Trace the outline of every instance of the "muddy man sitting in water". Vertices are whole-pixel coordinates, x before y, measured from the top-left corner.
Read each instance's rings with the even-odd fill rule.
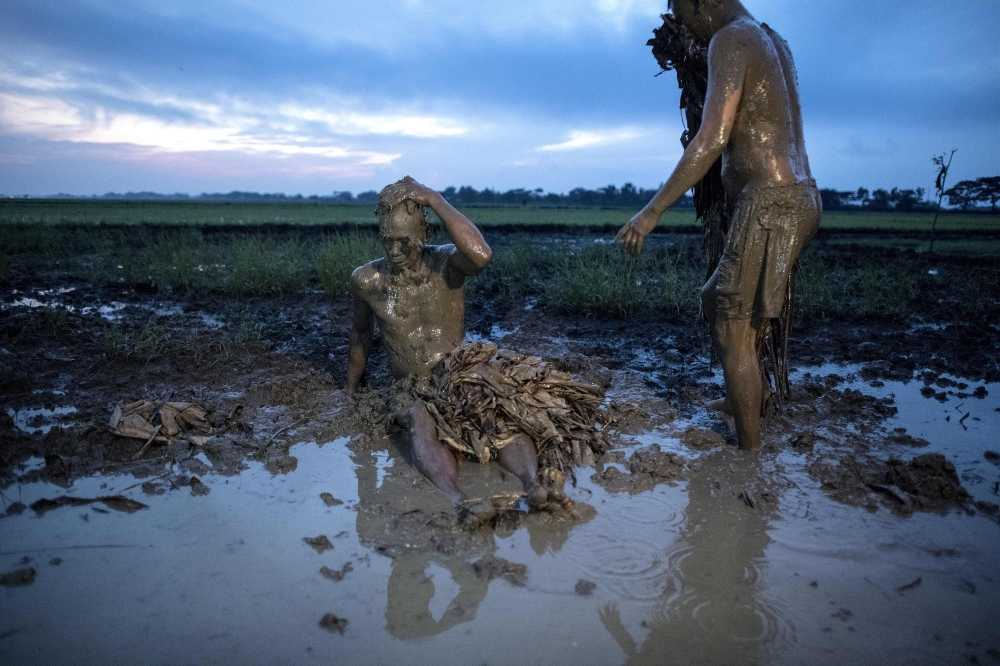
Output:
[[[385,342],[390,368],[396,379],[428,377],[436,364],[465,341],[464,286],[466,278],[477,275],[490,263],[492,252],[479,230],[436,192],[407,177],[381,190],[376,209],[385,256],[355,270],[350,281],[355,303],[349,352],[348,391],[353,395],[359,384],[373,340],[373,324],[377,322]],[[434,419],[424,401],[416,399],[396,418],[408,430],[415,468],[456,503],[466,499],[457,484],[458,468],[455,454],[439,438]],[[533,440],[522,434],[495,453],[498,463],[519,478],[530,498],[536,487],[538,460]],[[454,244],[439,246],[428,245],[429,230],[423,207],[429,206],[439,217]]]

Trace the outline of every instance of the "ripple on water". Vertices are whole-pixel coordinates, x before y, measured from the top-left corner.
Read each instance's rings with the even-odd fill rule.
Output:
[[[795,643],[796,629],[785,605],[765,591],[765,558],[749,559],[741,571],[708,571],[716,565],[713,558],[691,546],[681,545],[666,556],[667,574],[663,606],[659,621],[684,628],[678,632],[702,636],[716,634],[720,642],[745,650],[753,646],[766,646],[767,650],[779,650]]]
[[[632,496],[623,495],[621,505],[614,508],[614,520],[625,530],[631,527],[639,527],[646,528],[653,526],[666,530],[674,531],[684,520],[684,512],[677,507],[684,507],[685,501],[679,488],[660,487]]]
[[[666,562],[662,544],[626,534],[633,530],[623,530],[622,532],[597,534],[588,547],[572,555],[586,579],[592,581],[618,599],[625,600],[652,601],[661,597],[666,576]]]

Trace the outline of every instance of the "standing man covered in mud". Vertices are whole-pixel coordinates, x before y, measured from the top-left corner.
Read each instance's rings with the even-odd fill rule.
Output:
[[[395,379],[412,380],[428,377],[435,365],[464,342],[464,286],[466,277],[478,275],[491,261],[492,251],[475,225],[436,192],[407,177],[381,190],[376,210],[385,257],[357,268],[351,277],[351,288],[354,298],[354,315],[349,350],[347,391],[353,394],[359,385],[373,340],[376,321],[386,346],[390,368]],[[434,420],[425,401],[415,398],[395,415],[408,431],[414,464],[422,474],[457,503],[465,499],[457,484],[458,468],[455,454],[440,440]],[[498,462],[521,480],[527,491],[533,489],[538,468],[537,452],[531,438],[520,434],[496,453]],[[423,207],[432,207],[455,244],[429,246],[429,229]],[[397,398],[408,399],[401,391]]]
[[[764,394],[755,343],[762,324],[780,315],[792,269],[803,246],[816,233],[821,217],[820,196],[811,175],[805,149],[796,75],[791,54],[785,41],[765,24],[758,23],[739,0],[671,0],[670,7],[678,21],[700,39],[708,42],[708,85],[701,125],[669,179],[651,201],[623,227],[616,237],[628,254],[639,255],[645,237],[656,227],[663,212],[704,177],[721,156],[723,185],[730,201],[736,202],[720,263],[702,290],[703,309],[721,356],[727,395],[716,407],[734,416],[739,447],[753,450],[760,446],[760,416]]]

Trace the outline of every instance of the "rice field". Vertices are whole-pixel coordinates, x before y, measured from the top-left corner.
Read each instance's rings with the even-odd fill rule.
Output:
[[[277,225],[367,226],[376,224],[372,205],[301,202],[251,203],[219,202],[78,200],[40,200],[0,199],[0,224],[138,225],[243,226]],[[506,207],[464,207],[461,211],[482,228],[499,227],[580,227],[606,229],[618,227],[628,221],[635,210],[584,208]],[[824,213],[823,229],[886,230],[900,232],[928,232],[934,219],[932,213],[884,213],[835,211]],[[948,213],[941,214],[938,226],[940,232],[993,230],[1000,233],[1000,215]],[[696,222],[693,209],[668,210],[661,222],[661,228],[693,226]]]

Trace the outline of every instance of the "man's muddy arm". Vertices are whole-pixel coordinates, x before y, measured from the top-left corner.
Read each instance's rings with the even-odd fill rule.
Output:
[[[408,186],[407,197],[422,206],[429,206],[442,221],[457,250],[450,259],[451,266],[468,277],[478,275],[490,262],[492,255],[491,249],[478,229],[471,221],[452,206],[436,191],[414,182]]]
[[[435,193],[437,202],[431,204],[432,209],[442,221],[449,235],[456,247],[457,251],[451,258],[451,265],[466,276],[476,276],[490,263],[492,256],[492,251],[479,230],[469,219],[458,211],[439,194]]]
[[[697,134],[687,147],[670,177],[649,203],[620,230],[615,240],[624,243],[624,251],[634,255],[640,254],[644,237],[653,230],[666,210],[704,177],[722,154],[729,140],[739,106],[746,69],[746,58],[740,35],[724,29],[712,40],[709,50],[709,72],[708,89],[702,123]]]
[[[347,387],[348,393],[353,395],[357,389],[364,371],[373,340],[373,315],[370,306],[355,294],[354,301],[354,313],[350,336],[347,381]]]

